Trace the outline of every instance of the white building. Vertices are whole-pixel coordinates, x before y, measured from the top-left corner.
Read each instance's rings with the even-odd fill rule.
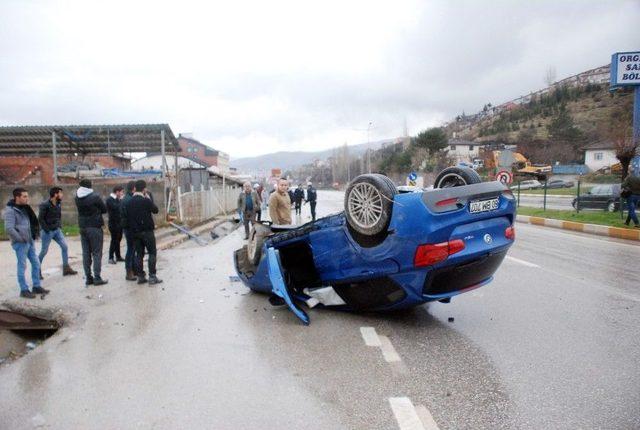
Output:
[[[486,142],[477,142],[458,139],[450,139],[448,143],[448,155],[456,160],[456,162],[463,162],[472,163],[474,158],[478,158],[480,155],[480,148],[486,146]]]
[[[162,165],[162,155],[151,155],[140,158],[132,162],[131,166],[133,170],[160,170]],[[182,156],[178,156],[178,164],[179,168],[194,168],[207,167],[207,165]],[[173,171],[175,166],[175,157],[172,155],[165,155],[168,170]]]
[[[590,145],[584,148],[585,152],[585,163],[591,171],[596,171],[602,168],[611,166],[619,162],[619,161],[616,157],[615,145],[611,142],[599,142]]]

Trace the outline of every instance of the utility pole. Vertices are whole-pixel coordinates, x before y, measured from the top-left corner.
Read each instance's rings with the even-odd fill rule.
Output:
[[[367,155],[368,169],[368,173],[371,174],[371,154],[370,156],[371,151],[369,147],[370,143],[370,130],[373,122],[369,122],[367,129]]]

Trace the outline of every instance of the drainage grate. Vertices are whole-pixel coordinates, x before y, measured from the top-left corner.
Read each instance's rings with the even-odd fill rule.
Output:
[[[56,321],[48,320],[15,312],[3,310],[0,310],[0,329],[4,329],[16,331],[27,330],[56,330],[60,327]]]

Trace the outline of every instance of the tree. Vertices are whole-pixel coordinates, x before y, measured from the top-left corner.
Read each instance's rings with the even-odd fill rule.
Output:
[[[431,156],[448,147],[448,138],[443,128],[435,127],[420,132],[413,140],[415,145],[420,148],[426,149]]]
[[[584,136],[581,130],[575,126],[574,121],[564,104],[562,104],[547,127],[550,138],[554,141],[570,145],[576,153],[579,151],[579,147],[584,143]]]
[[[622,169],[622,181],[628,176],[628,169],[631,161],[637,153],[639,143],[633,139],[632,114],[632,109],[630,104],[621,106],[613,111],[610,116],[609,126],[606,135],[613,142],[616,152],[616,157],[620,162]]]

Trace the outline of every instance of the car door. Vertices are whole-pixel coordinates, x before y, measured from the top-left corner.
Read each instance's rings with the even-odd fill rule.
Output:
[[[610,189],[609,191],[610,186],[603,185],[597,187],[597,192],[593,194],[593,208],[598,209],[603,209],[607,206],[609,199]]]
[[[269,278],[271,282],[273,293],[284,300],[287,305],[294,314],[297,317],[306,325],[308,325],[310,321],[308,315],[301,309],[297,307],[293,300],[287,287],[284,275],[284,271],[281,262],[279,251],[270,246],[267,250],[267,259]]]
[[[585,194],[580,196],[580,208],[590,209],[597,208],[597,197],[600,192],[601,186],[594,186],[589,192]]]

